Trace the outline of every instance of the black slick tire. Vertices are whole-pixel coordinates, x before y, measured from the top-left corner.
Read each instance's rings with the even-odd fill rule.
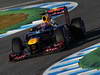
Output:
[[[12,52],[19,55],[23,52],[24,48],[22,40],[20,38],[16,37],[17,38],[12,39]]]
[[[72,19],[70,27],[71,35],[72,33],[72,38],[74,38],[76,40],[84,39],[85,37],[85,32],[86,32],[84,23],[82,19],[80,18],[82,17],[80,17]]]

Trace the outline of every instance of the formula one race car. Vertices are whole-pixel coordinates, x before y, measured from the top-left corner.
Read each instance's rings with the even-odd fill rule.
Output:
[[[28,33],[26,33],[24,42],[18,37],[12,39],[12,50],[10,54],[9,55],[9,60],[12,61],[17,61],[28,58],[32,57],[36,54],[48,53],[51,52],[60,51],[69,46],[69,43],[73,40],[75,40],[84,39],[85,35],[85,28],[83,20],[79,17],[71,20],[71,21],[70,23],[69,15],[67,9],[67,7],[61,7],[59,8],[54,9],[50,10],[49,10],[45,13],[44,14],[42,18],[44,23],[32,28],[31,29]],[[52,16],[62,15],[63,13],[65,17],[66,24],[63,25],[57,24],[53,21]]]

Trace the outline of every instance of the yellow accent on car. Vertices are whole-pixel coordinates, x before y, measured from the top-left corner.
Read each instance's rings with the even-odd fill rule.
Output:
[[[50,17],[48,16],[42,16],[42,20],[46,23],[50,22]]]
[[[28,41],[28,45],[36,44],[39,40],[38,38],[33,38]]]
[[[31,28],[28,30],[32,31],[34,29]]]

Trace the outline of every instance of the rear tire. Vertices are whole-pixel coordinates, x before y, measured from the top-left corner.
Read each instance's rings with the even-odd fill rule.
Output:
[[[18,55],[22,54],[22,53],[24,49],[24,47],[21,39],[17,37],[17,38],[12,39],[12,52]]]
[[[72,33],[72,38],[74,38],[76,40],[84,39],[85,37],[85,31],[86,33],[85,26],[83,21],[79,16],[78,18],[72,19],[70,27],[71,35]]]

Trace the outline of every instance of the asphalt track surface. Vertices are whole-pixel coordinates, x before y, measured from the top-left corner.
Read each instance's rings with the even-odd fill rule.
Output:
[[[34,0],[0,0],[0,8],[8,6],[11,6],[16,4],[20,4],[25,2],[36,1]]]
[[[63,52],[56,53],[54,54],[46,55],[35,57],[31,59],[26,60],[15,63],[8,62],[8,55],[10,51],[11,45],[11,39],[16,36],[18,37],[19,35],[22,39],[23,37],[23,36],[26,32],[27,31],[20,32],[8,37],[6,37],[2,39],[0,39],[0,75],[42,75],[43,72],[50,66],[56,62],[67,56],[76,52],[80,50],[81,49],[83,49],[94,44],[99,43],[100,39],[100,27],[99,29],[100,25],[100,0],[73,0],[79,3],[79,7],[70,13],[70,17],[72,18],[74,17],[81,16],[85,22],[86,29],[87,31],[86,36],[87,34],[87,39],[80,42],[72,46],[71,49],[63,51]],[[0,5],[1,7],[5,5],[6,6],[10,5],[9,4],[9,0],[7,3],[2,2],[5,0],[2,1],[0,0]],[[17,0],[15,1],[18,1],[20,0]],[[12,1],[16,2],[13,0]],[[24,1],[25,1],[25,0],[21,0]],[[28,1],[30,0],[27,0]]]

